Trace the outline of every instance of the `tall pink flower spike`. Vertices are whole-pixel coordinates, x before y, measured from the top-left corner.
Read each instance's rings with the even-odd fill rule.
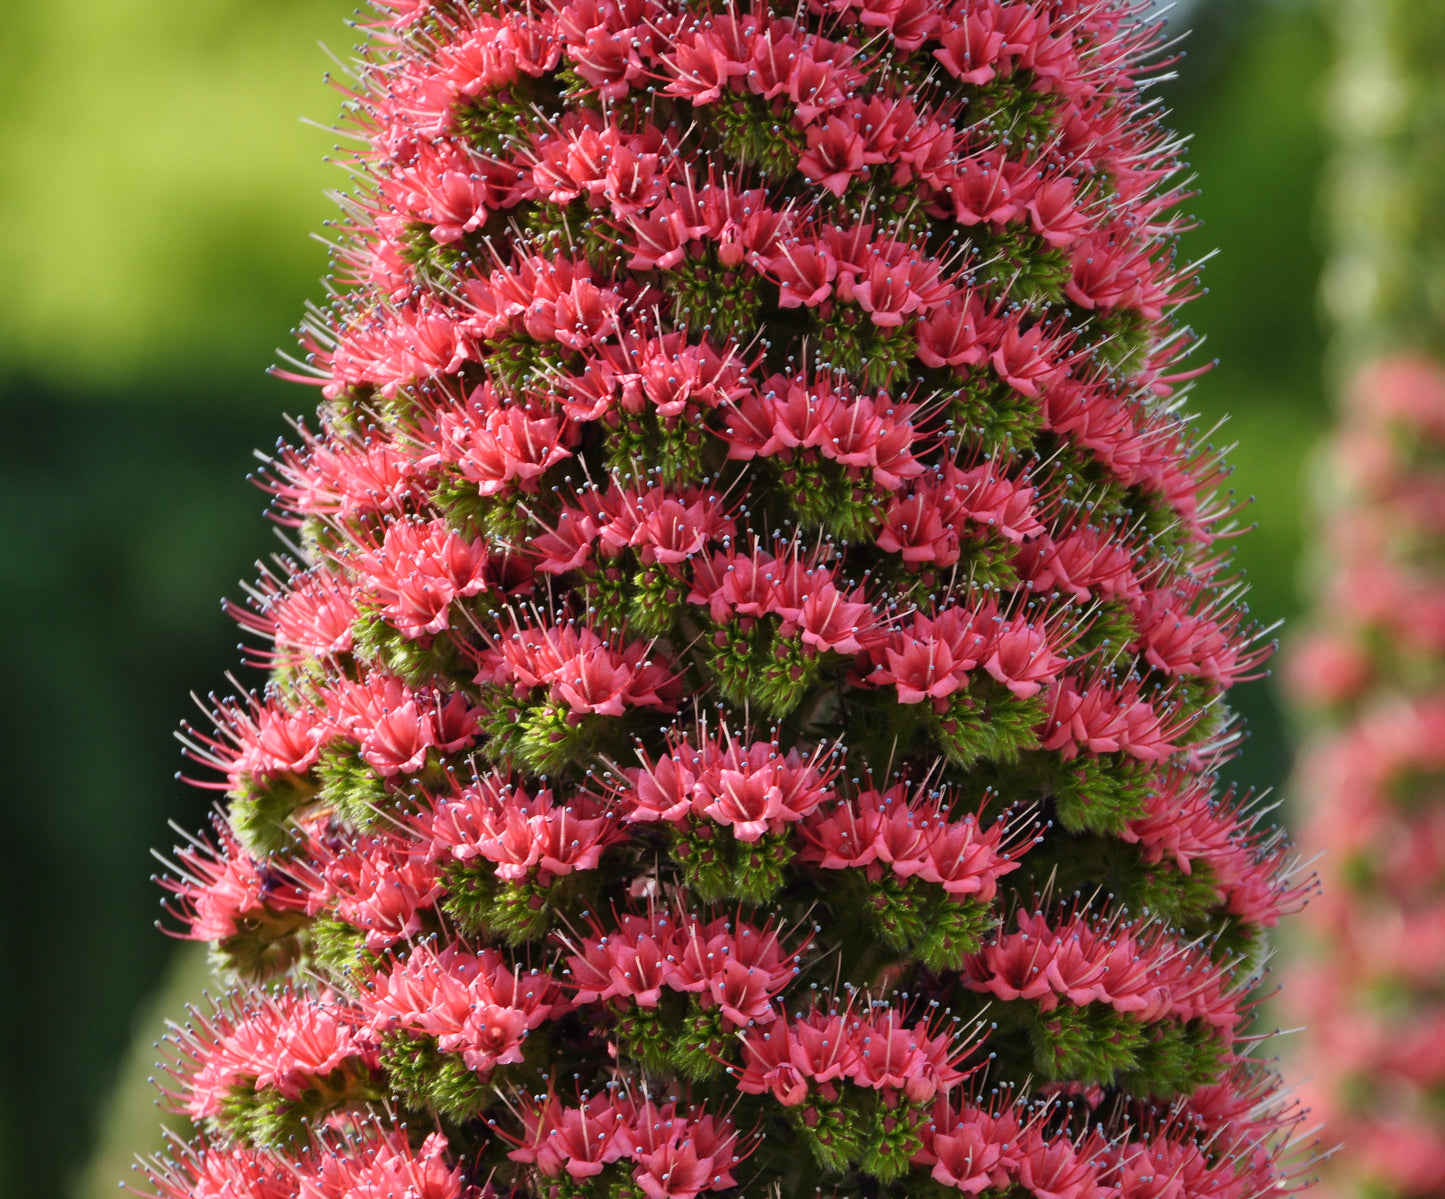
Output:
[[[1445,1124],[1436,1101],[1445,1086],[1445,903],[1440,892],[1445,866],[1445,589],[1439,554],[1445,535],[1445,370],[1426,357],[1401,355],[1376,362],[1356,375],[1330,451],[1339,492],[1330,532],[1331,570],[1312,629],[1291,654],[1287,676],[1297,698],[1327,718],[1302,754],[1295,781],[1305,848],[1318,854],[1326,891],[1299,932],[1310,951],[1293,970],[1288,991],[1293,1017],[1310,1022],[1301,1061],[1304,1085],[1330,1139],[1342,1142],[1321,1189],[1341,1197],[1368,1186],[1385,1196],[1430,1196],[1445,1188]]]
[[[1043,1199],[1254,1199],[1300,1185],[1299,1115],[1248,1027],[1265,931],[1306,896],[1286,847],[1215,780],[1239,740],[1223,696],[1268,658],[1224,551],[1234,527],[1221,463],[1180,413],[1192,336],[1174,314],[1196,291],[1194,268],[1176,264],[1179,147],[1147,96],[1162,31],[1138,0],[804,0],[788,9],[719,0],[540,0],[512,5],[395,0],[379,4],[346,101],[357,184],[336,231],[334,299],[307,319],[291,377],[319,385],[325,403],[263,474],[292,548],[232,610],[273,677],[261,694],[214,700],[211,726],[183,734],[201,782],[228,795],[214,834],[178,848],[168,885],[180,935],[210,942],[231,993],[173,1027],[166,1092],[198,1137],[144,1170],[151,1196],[693,1199],[705,1193],[866,1196],[1024,1191]]]
[[[1338,385],[1336,424],[1317,461],[1313,612],[1302,636],[1290,650],[1285,674],[1307,733],[1289,790],[1306,850],[1319,860],[1325,897],[1298,926],[1284,995],[1289,1023],[1311,1022],[1291,1043],[1292,1063],[1335,1151],[1321,1173],[1321,1199],[1431,1199],[1445,1192],[1445,833],[1445,369],[1445,294],[1439,286],[1445,185],[1437,150],[1445,141],[1445,22],[1439,12],[1408,0],[1335,0],[1325,9],[1335,33],[1328,129],[1334,147],[1324,198],[1332,235],[1321,295],[1332,320],[1332,354]]]

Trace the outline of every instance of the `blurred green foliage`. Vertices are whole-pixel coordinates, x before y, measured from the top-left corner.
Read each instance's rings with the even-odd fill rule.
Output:
[[[208,797],[173,781],[180,759],[170,733],[192,710],[186,692],[225,688],[238,636],[217,603],[277,544],[259,513],[265,497],[244,482],[252,448],[285,434],[282,411],[309,412],[311,396],[263,377],[325,266],[323,250],[306,236],[333,213],[322,189],[346,186],[341,172],[320,162],[335,138],[297,122],[303,113],[329,124],[339,99],[321,83],[329,64],[318,38],[345,53],[355,40],[344,0],[0,0],[6,34],[0,41],[0,272],[0,416],[4,421],[0,566],[5,693],[3,752],[18,772],[0,809],[0,894],[10,915],[0,934],[0,1197],[65,1194],[114,1105],[131,1105],[145,1088],[110,1089],[133,1031],[145,1046],[162,1032],[151,1011],[141,1028],[132,1012],[157,979],[171,945],[150,927],[159,901],[146,851],[172,842],[165,820],[200,827]],[[1298,465],[1324,419],[1315,310],[1314,196],[1321,155],[1316,115],[1326,49],[1318,20],[1303,3],[1211,0],[1191,14],[1198,29],[1180,81],[1163,88],[1176,127],[1196,134],[1189,156],[1202,190],[1189,207],[1203,222],[1183,247],[1190,258],[1224,247],[1204,273],[1210,293],[1187,311],[1223,364],[1198,384],[1192,400],[1206,429],[1227,411],[1237,490],[1258,497],[1242,518],[1261,527],[1237,544],[1259,617],[1268,622],[1295,612],[1293,573],[1300,537]],[[1255,738],[1234,774],[1251,785],[1281,780],[1288,757],[1267,683],[1240,693]],[[144,1048],[127,1069],[145,1069]]]
[[[254,378],[326,266],[324,251],[305,237],[333,212],[322,191],[346,185],[342,170],[322,163],[335,138],[301,122],[302,113],[330,125],[340,98],[320,81],[330,64],[317,39],[347,53],[357,38],[342,22],[351,9],[341,0],[0,0],[6,34],[0,40],[0,185],[0,358],[8,373],[131,403],[146,398],[175,402],[222,379]],[[231,388],[229,398],[245,403],[252,392]]]
[[[1316,291],[1322,262],[1318,192],[1326,145],[1319,117],[1331,47],[1319,5],[1288,0],[1211,0],[1193,11],[1199,35],[1190,39],[1179,82],[1166,88],[1175,128],[1193,135],[1188,159],[1197,179],[1198,194],[1187,206],[1200,225],[1183,238],[1182,257],[1193,260],[1218,250],[1203,272],[1206,294],[1184,310],[1191,325],[1207,337],[1204,355],[1217,357],[1220,365],[1198,382],[1190,401],[1202,430],[1227,420],[1212,440],[1231,448],[1232,488],[1249,503],[1239,521],[1255,526],[1231,548],[1251,588],[1248,599],[1255,617],[1265,625],[1292,620],[1302,609],[1296,571],[1304,535],[1302,465],[1329,418],[1322,373],[1324,343]],[[1281,785],[1289,770],[1290,746],[1273,683],[1268,679],[1241,686],[1230,694],[1251,735],[1243,754],[1225,773],[1242,785],[1260,790]]]
[[[172,945],[152,928],[161,892],[150,883],[149,847],[171,845],[166,819],[199,828],[209,797],[172,780],[181,761],[171,733],[193,709],[186,693],[220,687],[235,664],[237,632],[218,606],[258,557],[279,547],[261,513],[266,497],[245,482],[253,446],[272,444],[284,430],[282,411],[310,409],[311,397],[263,375],[325,269],[325,250],[306,236],[333,213],[323,189],[347,184],[342,172],[321,162],[336,138],[299,122],[303,113],[329,122],[340,99],[322,80],[330,64],[317,39],[347,51],[357,41],[342,0],[0,0],[0,230],[0,512],[0,649],[6,669],[3,753],[17,772],[0,807],[0,899],[10,916],[0,933],[0,1197],[56,1196],[84,1165],[119,1058],[135,1031],[132,1013],[160,973]]]
[[[1332,324],[1331,361],[1341,380],[1370,358],[1410,350],[1438,355],[1445,338],[1445,82],[1439,66],[1445,59],[1445,5],[1419,0],[1334,0],[1331,6],[1339,45],[1326,112],[1334,151],[1327,171],[1324,206],[1331,250],[1321,291]]]

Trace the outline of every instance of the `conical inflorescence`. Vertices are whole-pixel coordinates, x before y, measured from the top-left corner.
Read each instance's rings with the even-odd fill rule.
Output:
[[[1342,1145],[1321,1176],[1321,1198],[1425,1199],[1445,1193],[1445,285],[1445,75],[1445,8],[1413,0],[1333,0],[1327,7],[1336,47],[1329,132],[1334,143],[1326,208],[1332,236],[1323,292],[1331,317],[1340,411],[1319,463],[1315,518],[1320,549],[1308,634],[1293,648],[1286,677],[1309,730],[1291,788],[1305,848],[1320,857],[1324,896],[1296,929],[1300,949],[1289,978],[1287,1019],[1310,1025],[1294,1050],[1326,1141]]]
[[[358,184],[337,230],[335,298],[304,327],[305,370],[326,401],[264,473],[290,546],[232,609],[272,676],[263,693],[214,701],[214,729],[186,730],[190,750],[231,797],[212,837],[180,847],[170,889],[185,935],[208,942],[234,990],[172,1031],[167,1091],[199,1136],[147,1171],[155,1195],[688,1198],[725,1191],[784,1197],[1031,1193],[1041,1199],[1252,1197],[1292,1186],[1292,1109],[1247,1029],[1266,928],[1304,896],[1283,844],[1213,777],[1238,741],[1223,694],[1267,657],[1228,564],[1221,464],[1179,408],[1194,336],[1172,314],[1194,291],[1194,270],[1174,261],[1179,150],[1145,91],[1160,33],[1136,0],[802,0],[793,7],[724,0],[579,0],[491,5],[391,0],[380,8],[348,102]]]
[[[1304,950],[1289,979],[1290,1016],[1310,1023],[1299,1056],[1308,1061],[1307,1094],[1329,1140],[1342,1143],[1320,1182],[1322,1195],[1422,1199],[1445,1189],[1445,1122],[1438,1100],[1445,1088],[1445,902],[1445,587],[1440,551],[1445,538],[1445,369],[1428,357],[1398,354],[1358,371],[1330,449],[1334,497],[1328,525],[1332,567],[1307,640],[1296,646],[1289,666],[1297,700],[1310,709],[1318,724],[1301,757],[1292,788],[1302,810],[1301,838],[1320,858],[1325,891],[1301,929]]]

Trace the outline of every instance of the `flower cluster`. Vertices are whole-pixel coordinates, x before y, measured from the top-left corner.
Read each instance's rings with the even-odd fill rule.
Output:
[[[1019,1105],[997,1109],[939,1102],[932,1120],[925,1127],[920,1163],[932,1166],[932,1177],[946,1187],[968,1194],[1015,1188],[1061,1199],[1141,1199],[1158,1196],[1183,1199],[1206,1196],[1248,1196],[1268,1174],[1261,1161],[1244,1163],[1227,1148],[1213,1153],[1202,1148],[1184,1124],[1136,1130],[1135,1134],[1108,1142],[1097,1134],[1059,1135],[1038,1112]]]
[[[536,788],[532,791],[495,772],[468,785],[434,798],[413,818],[416,831],[429,842],[426,858],[453,865],[484,861],[492,863],[496,878],[515,883],[530,879],[545,885],[574,871],[596,870],[605,848],[623,838],[616,816],[583,791],[563,803],[549,787]]]
[[[1247,801],[1232,793],[1219,798],[1212,793],[1211,781],[1177,769],[1146,797],[1143,814],[1130,820],[1120,836],[1142,848],[1145,863],[1164,865],[1177,880],[1208,889],[1222,907],[1247,925],[1269,927],[1282,915],[1301,910],[1316,880],[1299,878],[1292,865],[1290,848],[1278,830],[1255,831],[1242,811]]]
[[[965,985],[1007,1001],[1034,999],[1043,1013],[1056,1010],[1062,1001],[1079,1008],[1097,1002],[1146,1023],[1162,1019],[1199,1020],[1217,1030],[1229,1030],[1239,1022],[1238,996],[1228,992],[1224,974],[1203,951],[1181,948],[1156,928],[1143,931],[1127,926],[1100,929],[1077,915],[1067,921],[1052,920],[1042,911],[1017,914],[1017,931],[997,932],[964,966]]]
[[[1296,771],[1305,846],[1323,855],[1326,890],[1304,930],[1314,951],[1291,979],[1292,1007],[1310,1023],[1311,1101],[1348,1150],[1327,1174],[1332,1189],[1369,1185],[1385,1195],[1412,1196],[1432,1193],[1445,1184],[1445,1135],[1436,1106],[1445,1082],[1445,1016],[1438,985],[1445,972],[1445,909],[1439,885],[1445,871],[1445,676],[1442,669],[1445,587],[1438,554],[1445,531],[1445,481],[1439,468],[1445,443],[1445,370],[1423,357],[1398,357],[1375,362],[1355,377],[1332,452],[1343,486],[1331,527],[1331,576],[1323,591],[1315,626],[1295,649],[1288,676],[1297,697],[1323,718]]]
[[[399,1030],[433,1039],[439,1052],[460,1054],[463,1065],[485,1081],[496,1067],[523,1060],[521,1043],[528,1033],[567,1009],[551,976],[535,969],[523,972],[490,949],[474,955],[450,945],[439,951],[421,944],[401,963],[369,979],[359,1003],[372,1034]]]
[[[373,1048],[352,1029],[347,1005],[333,996],[312,997],[289,988],[277,994],[237,999],[209,1014],[194,1011],[191,1023],[173,1030],[170,1044],[174,1051],[171,1072],[177,1085],[178,1108],[193,1120],[221,1127],[245,1128],[255,1140],[273,1137],[289,1115],[325,1111],[334,1095],[365,1095],[377,1061]]]
[[[632,1163],[630,1180],[649,1199],[696,1199],[702,1192],[731,1190],[738,1184],[733,1172],[741,1160],[734,1121],[696,1109],[679,1111],[676,1101],[658,1103],[648,1100],[638,1103],[626,1094],[603,1092],[569,1108],[552,1096],[522,1113],[524,1140],[508,1156],[513,1161],[534,1165],[542,1180],[566,1178],[574,1182],[604,1177],[615,1163]]]
[[[614,1000],[644,1008],[658,1008],[664,991],[698,995],[702,1009],[718,1011],[725,1031],[773,1021],[772,1002],[800,972],[800,953],[786,957],[774,930],[763,930],[722,917],[704,923],[696,918],[671,918],[654,910],[648,917],[622,916],[617,930],[583,939],[569,958],[567,972],[578,1005]]]
[[[230,801],[213,836],[178,848],[168,902],[185,936],[212,942],[235,996],[173,1035],[172,1104],[200,1122],[200,1141],[151,1171],[156,1194],[669,1199],[748,1189],[784,1196],[1021,1188],[1044,1199],[1247,1197],[1293,1186],[1285,1154],[1296,1118],[1243,1027],[1262,931],[1302,898],[1286,848],[1213,778],[1238,741],[1223,696],[1266,659],[1219,543],[1232,513],[1214,494],[1224,470],[1180,412],[1191,335],[1175,318],[1196,277],[1175,259],[1178,146],[1143,95],[1160,33],[1140,0],[808,0],[792,8],[670,0],[382,0],[349,96],[359,190],[344,201],[332,302],[308,318],[290,375],[321,387],[321,413],[261,474],[292,545],[231,608],[272,678],[262,693],[213,700],[214,730],[185,730],[187,750]]]
[[[914,1104],[929,1104],[939,1092],[947,1093],[968,1076],[954,1067],[968,1048],[954,1045],[949,1035],[930,1035],[926,1025],[908,1027],[897,1011],[886,1007],[863,1014],[820,1008],[801,1018],[785,1021],[779,1030],[755,1030],[744,1041],[744,1065],[737,1086],[746,1093],[772,1092],[784,1106],[794,1107],[807,1101],[810,1094],[820,1101],[837,1102],[843,1082],[871,1090],[890,1093],[895,1102],[901,1097]]]
[[[686,742],[671,742],[665,755],[625,771],[626,785],[618,789],[619,806],[628,822],[661,822],[685,829],[706,822],[729,828],[737,841],[756,842],[766,834],[782,834],[788,825],[802,821],[835,794],[829,784],[838,767],[820,766],[821,750],[816,750],[805,760],[795,747],[783,754],[777,741],[758,741],[743,746],[725,725],[720,733],[701,740],[700,749]]]
[[[806,822],[801,830],[808,843],[799,859],[829,870],[862,869],[869,880],[876,881],[888,874],[900,880],[914,878],[937,885],[950,896],[973,896],[986,904],[997,895],[999,878],[1020,865],[1003,845],[1004,821],[984,827],[972,812],[952,820],[945,795],[909,793],[900,783],[881,793],[873,788],[859,793],[851,802],[841,802]]]
[[[338,1199],[366,1195],[405,1195],[412,1199],[483,1199],[486,1190],[466,1183],[460,1166],[448,1165],[448,1138],[435,1132],[414,1147],[403,1132],[358,1119],[322,1138],[305,1153],[283,1160],[265,1153],[232,1145],[181,1148],[173,1160],[143,1163],[147,1179],[160,1199]]]

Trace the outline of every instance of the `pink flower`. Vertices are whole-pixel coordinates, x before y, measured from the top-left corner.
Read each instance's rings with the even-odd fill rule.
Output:
[[[194,1150],[169,1163],[145,1162],[141,1166],[158,1199],[297,1199],[299,1182],[291,1166],[262,1151],[231,1145],[219,1145]]]
[[[853,802],[813,813],[799,829],[807,843],[799,852],[800,859],[826,869],[869,868],[869,878],[883,877],[875,861],[889,866],[894,874],[941,885],[947,894],[955,896],[976,895],[980,901],[990,900],[997,890],[997,879],[1018,867],[1002,844],[1008,830],[1007,821],[996,821],[985,828],[973,813],[954,820],[943,804],[947,796],[911,792],[901,783],[885,792],[863,791]]]
[[[517,971],[494,949],[474,955],[449,946],[439,951],[425,942],[414,949],[403,963],[373,974],[361,1002],[366,1022],[377,1035],[396,1028],[433,1037],[440,1052],[459,1054],[467,1068],[487,1078],[495,1068],[524,1060],[523,1042],[528,1032],[548,1022],[563,1006],[555,981],[541,970]]]
[[[627,1140],[625,1131],[633,1116],[630,1104],[620,1103],[611,1094],[598,1094],[580,1108],[565,1108],[552,1096],[539,1108],[534,1108],[524,1113],[528,1129],[528,1140],[508,1155],[513,1161],[534,1162],[544,1177],[557,1177],[564,1167],[572,1179],[593,1177],[626,1152]]]
[[[285,919],[286,914],[306,908],[305,893],[275,869],[258,861],[245,851],[227,825],[215,820],[218,847],[199,839],[175,849],[175,873],[160,882],[176,896],[176,905],[168,909],[186,924],[185,938],[203,941],[224,941],[252,928]]]
[[[1166,726],[1155,705],[1141,697],[1138,678],[1131,678],[1118,688],[1099,678],[1082,685],[1065,675],[1051,690],[1051,710],[1043,731],[1044,747],[1061,752],[1067,760],[1084,750],[1097,755],[1121,751],[1141,761],[1152,762],[1167,758],[1178,748],[1173,739],[1185,732],[1183,725]]]
[[[1037,397],[1048,389],[1063,373],[1058,364],[1060,349],[1042,325],[1035,325],[1025,330],[1014,318],[1003,325],[999,345],[990,356],[990,361],[1000,377],[1018,392],[1029,397]]]
[[[551,698],[567,706],[572,715],[620,716],[631,707],[669,708],[677,688],[665,667],[651,661],[649,643],[632,641],[619,649],[586,626],[523,627],[505,635],[503,641],[479,655],[480,669],[476,681],[511,687],[518,699],[545,685]]]
[[[395,836],[377,835],[368,842],[339,852],[314,833],[309,840],[311,864],[292,866],[291,873],[306,890],[307,911],[311,914],[332,907],[345,922],[365,931],[367,948],[380,949],[421,931],[421,913],[435,902],[442,890],[435,867],[414,851],[411,843]]]
[[[616,819],[596,799],[583,791],[562,802],[549,787],[533,793],[494,773],[450,795],[439,797],[416,820],[418,830],[430,840],[429,857],[468,862],[479,858],[495,862],[497,877],[515,882],[534,877],[542,886],[575,871],[596,869],[607,847],[623,838]]]
[[[662,56],[674,76],[664,90],[668,94],[688,98],[695,107],[710,104],[718,100],[732,77],[745,75],[747,64],[730,58],[725,40],[709,30],[693,29],[679,37],[674,54]]]
[[[628,1131],[632,1158],[638,1165],[632,1178],[651,1199],[693,1199],[704,1190],[724,1190],[737,1185],[730,1168],[742,1159],[736,1152],[737,1135],[730,1120],[692,1112],[676,1116],[673,1103],[658,1108],[649,1103],[643,1105]]]
[[[1016,1119],[1000,1118],[965,1104],[957,1108],[945,1100],[940,1100],[941,1116],[932,1121],[925,1139],[927,1154],[932,1160],[932,1176],[939,1182],[968,1194],[1002,1186],[1015,1176],[1021,1161],[1018,1148],[1019,1129]]]
[[[841,197],[854,179],[864,174],[864,149],[862,140],[855,123],[842,114],[834,114],[821,125],[811,125],[806,129],[807,148],[799,160],[799,169],[805,176]]]
[[[188,756],[225,774],[226,784],[205,784],[241,793],[249,783],[264,784],[286,775],[304,773],[314,765],[332,732],[323,716],[309,707],[288,712],[274,695],[263,700],[253,697],[245,708],[236,700],[218,702],[213,717],[219,738],[200,733],[186,726],[184,742]]]
[[[772,376],[758,397],[746,399],[731,413],[723,436],[731,443],[729,458],[748,460],[756,457],[793,456],[793,451],[808,450],[858,470],[870,469],[874,481],[883,489],[896,489],[903,481],[921,475],[925,469],[911,454],[912,429],[909,423],[917,405],[895,404],[886,397],[856,397],[825,382],[810,390],[783,376]]]
[[[837,275],[838,267],[837,261],[822,245],[797,240],[789,240],[779,243],[777,254],[769,261],[770,271],[780,284],[779,303],[782,308],[816,307],[832,296],[832,284]]]
[[[499,495],[515,485],[525,492],[536,492],[538,479],[553,466],[569,458],[579,435],[572,422],[529,405],[511,406],[503,403],[489,384],[474,389],[466,403],[441,407],[437,417],[437,432],[441,447],[440,457],[454,467],[462,477],[476,484],[479,496]]]
[[[1098,1001],[1146,1023],[1165,1019],[1200,1020],[1223,1033],[1235,1027],[1240,1017],[1240,999],[1204,950],[1175,946],[1157,925],[1138,931],[1131,926],[1102,928],[1079,915],[1055,923],[1041,911],[1016,915],[1017,932],[995,934],[965,966],[969,988],[1004,999],[1033,1001],[1043,1013],[1055,1010],[1062,1001],[1079,1008]]]
[[[478,733],[478,713],[461,694],[453,694],[443,703],[440,696],[429,689],[413,690],[396,678],[375,671],[361,683],[344,682],[327,697],[327,709],[334,727],[358,744],[361,757],[385,779],[419,770],[431,750],[450,755],[470,745]]]
[[[927,310],[950,293],[950,289],[940,282],[938,264],[910,254],[874,256],[851,284],[851,300],[866,311],[875,325],[886,328],[899,327],[912,314]]]
[[[956,1087],[968,1075],[955,1067],[972,1050],[972,1045],[955,1043],[949,1035],[933,1035],[925,1023],[906,1024],[899,1012],[884,1007],[866,1016],[847,1012],[824,1012],[818,1009],[748,1033],[744,1043],[747,1067],[738,1080],[738,1089],[755,1095],[772,1090],[787,1107],[804,1103],[811,1090],[822,1088],[837,1096],[835,1081],[846,1081],[858,1087],[901,1094],[914,1103],[925,1104]]]
[[[971,366],[981,361],[987,356],[993,328],[975,292],[966,291],[947,296],[918,323],[915,332],[918,342],[918,358],[926,366],[936,368],[946,366]]]
[[[1045,535],[1023,546],[1016,562],[1030,582],[1032,590],[1042,591],[1056,589],[1067,592],[1080,601],[1087,601],[1096,595],[1107,599],[1142,598],[1142,590],[1133,572],[1133,558],[1127,549],[1104,531],[1088,525],[1070,530],[1063,536]]]
[[[935,475],[915,481],[911,493],[896,496],[891,502],[876,544],[882,549],[900,554],[905,564],[949,567],[959,560],[964,539],[982,537],[986,529],[1017,545],[1042,533],[1045,527],[1034,512],[1035,489],[1026,481],[997,476],[988,464],[965,471],[948,462]]]
[[[967,685],[968,673],[978,668],[994,647],[996,614],[988,604],[977,611],[949,607],[932,618],[919,614],[887,642],[869,654],[877,665],[867,681],[874,686],[894,685],[900,704],[932,701],[936,710],[954,693]]]
[[[693,1199],[704,1190],[723,1188],[713,1186],[716,1176],[711,1157],[699,1157],[695,1147],[688,1143],[681,1144],[667,1143],[648,1153],[639,1155],[639,1167],[633,1174],[634,1181],[650,1199]]]
[[[233,1003],[213,1008],[210,1012],[192,1011],[192,1028],[173,1038],[174,1065],[170,1068],[181,1089],[177,1109],[197,1121],[217,1119],[232,1092],[273,1091],[282,1098],[296,1100],[318,1080],[339,1071],[353,1082],[375,1064],[374,1050],[351,1030],[348,1011],[334,1003],[302,996],[289,988],[258,999],[243,1008]]]
[[[419,146],[414,161],[391,175],[383,189],[389,198],[419,221],[431,227],[431,236],[438,244],[448,244],[456,241],[485,223],[492,209],[501,209],[505,202],[492,190],[486,173],[455,143],[441,142]]]
[[[958,18],[944,21],[939,39],[942,48],[934,51],[934,56],[956,78],[965,83],[980,84],[989,82],[997,74],[995,65],[1002,56],[1006,45],[1005,34],[996,27],[999,17],[996,7],[986,6],[970,12],[965,8]]]
[[[346,558],[346,564],[369,581],[384,616],[406,636],[414,638],[443,631],[450,623],[450,606],[454,600],[479,594],[488,588],[489,553],[483,541],[468,542],[441,522],[399,521],[388,526],[382,545]]]
[[[248,607],[228,603],[227,611],[245,628],[271,641],[275,648],[260,656],[264,662],[296,662],[308,656],[324,657],[351,651],[353,627],[359,615],[352,591],[347,582],[330,571],[315,569],[294,575],[286,585],[267,573],[251,596]]]
[[[624,491],[611,502],[605,514],[611,518],[604,521],[600,512],[597,523],[600,545],[605,554],[614,555],[628,547],[634,548],[645,565],[675,566],[702,552],[710,543],[729,540],[736,534],[737,526],[724,507],[720,493],[692,487],[678,496],[660,487],[644,491]]]
[[[265,488],[274,495],[288,522],[299,524],[304,517],[320,515],[356,518],[366,513],[394,512],[417,497],[417,488],[424,475],[417,463],[411,460],[389,439],[372,437],[362,441],[333,438],[323,442],[303,432],[303,450],[283,448],[268,462],[268,470],[277,477],[266,479]]]
[[[1047,1142],[1033,1127],[1025,1132],[1021,1146],[1018,1175],[1020,1183],[1042,1199],[1101,1199],[1110,1192],[1108,1188],[1100,1184],[1098,1163],[1091,1159],[1090,1146],[1077,1146],[1062,1136]]]
[[[649,1009],[658,1007],[664,989],[701,996],[703,1008],[715,1008],[736,1027],[770,1023],[775,1017],[771,1002],[796,974],[803,945],[788,956],[783,949],[776,930],[720,920],[701,923],[697,917],[653,909],[647,916],[622,915],[619,929],[585,938],[567,960],[577,1006],[620,998]]]
[[[1025,205],[1034,228],[1048,244],[1056,248],[1064,248],[1072,245],[1082,231],[1090,226],[1089,218],[1077,207],[1076,183],[1065,176],[1041,182]]]
[[[316,1157],[314,1170],[300,1179],[299,1199],[383,1199],[388,1196],[404,1195],[411,1199],[475,1199],[476,1189],[465,1185],[462,1167],[447,1165],[448,1142],[440,1132],[429,1133],[419,1149],[413,1149],[404,1132],[397,1130],[363,1139],[360,1144],[330,1145]]]

